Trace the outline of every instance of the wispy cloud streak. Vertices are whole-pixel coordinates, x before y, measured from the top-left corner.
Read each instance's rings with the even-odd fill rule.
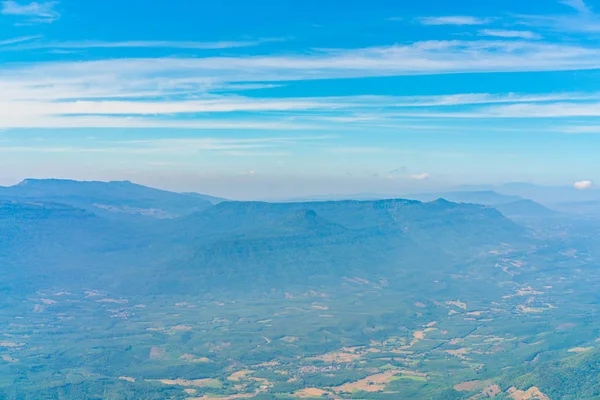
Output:
[[[554,103],[558,101],[575,101],[584,106],[587,102],[600,100],[600,93],[567,93],[534,95],[476,93],[439,96],[350,96],[266,99],[237,96],[211,96],[201,100],[168,101],[155,99],[115,101],[69,101],[61,98],[43,100],[0,98],[0,127],[43,127],[45,123],[53,127],[81,127],[88,123],[92,127],[102,126],[121,127],[157,127],[223,129],[325,129],[328,125],[351,122],[355,124],[373,124],[395,114],[397,109],[412,109],[466,106],[479,106],[489,104],[506,104],[510,105]],[[211,116],[223,113],[236,113],[226,121],[204,119],[201,115]],[[175,117],[189,114],[192,118],[180,119]]]
[[[594,117],[600,117],[600,102],[585,102],[581,103],[565,102],[552,103],[540,104],[536,103],[516,104],[478,107],[467,110],[449,111],[399,112],[393,115],[397,117],[443,118],[489,119],[502,118],[525,118],[530,119],[553,118]]]
[[[42,22],[49,23],[55,21],[60,17],[60,13],[54,9],[58,2],[56,1],[34,2],[23,4],[17,2],[13,0],[6,0],[1,3],[0,14],[23,17],[28,17],[30,22]]]
[[[289,154],[284,151],[300,144],[306,144],[326,142],[336,137],[326,135],[320,136],[288,137],[284,136],[278,137],[255,137],[242,139],[236,138],[218,138],[214,137],[198,138],[178,138],[147,140],[127,140],[95,141],[91,143],[66,146],[48,145],[38,144],[26,146],[17,143],[13,145],[4,143],[0,148],[0,152],[43,153],[94,153],[143,155],[152,154],[177,155],[194,154],[202,152],[215,152],[221,155],[240,156],[282,156]]]
[[[585,0],[560,0],[561,3],[574,9],[578,12],[582,14],[586,14],[591,13],[590,9],[584,1]]]
[[[576,13],[557,15],[524,15],[518,16],[519,22],[526,25],[548,29],[559,32],[586,33],[596,33],[600,32],[600,17],[582,0],[563,0],[561,3],[573,9]]]
[[[401,45],[352,49],[316,50],[308,54],[183,58],[130,58],[77,62],[58,62],[6,65],[0,71],[0,127],[97,127],[103,124],[108,127],[196,127],[200,128],[243,127],[295,129],[294,125],[307,126],[291,118],[295,116],[307,121],[311,114],[320,113],[332,123],[357,118],[356,112],[365,112],[360,117],[365,124],[374,118],[366,111],[377,106],[383,115],[395,107],[435,107],[503,103],[512,104],[527,103],[585,101],[599,99],[597,94],[570,93],[541,95],[520,95],[462,94],[446,96],[422,96],[410,97],[378,96],[264,99],[222,94],[230,90],[237,92],[246,85],[251,88],[304,80],[468,73],[580,70],[600,68],[600,48],[574,43],[518,40],[425,41]],[[216,120],[203,120],[199,115],[208,113],[253,113],[254,117],[235,118],[227,122]],[[494,114],[494,110],[478,110],[473,114]],[[195,114],[179,120],[181,114]],[[516,109],[506,113],[517,115]],[[314,121],[309,126],[315,130]]]
[[[424,25],[456,25],[460,26],[471,25],[481,25],[488,24],[494,20],[490,18],[483,18],[471,16],[438,16],[436,17],[422,17],[417,19],[417,21]]]
[[[70,49],[105,49],[128,48],[183,49],[210,50],[251,47],[266,43],[277,41],[282,41],[282,39],[257,39],[259,40],[206,42],[188,41],[145,40],[131,41],[82,41],[60,42],[39,42],[16,45],[3,50],[18,51],[36,49],[55,49],[59,50]]]
[[[326,50],[307,55],[285,56],[278,55],[262,56],[188,58],[117,59],[72,63],[67,62],[41,63],[25,69],[21,64],[18,69],[24,73],[23,77],[50,74],[57,78],[90,76],[103,74],[131,78],[158,74],[172,79],[189,78],[230,82],[273,81],[385,76],[443,74],[466,72],[494,72],[551,71],[600,68],[600,49],[583,45],[520,41],[480,40],[476,41],[429,41],[403,45],[354,49]],[[9,68],[3,74],[10,74]]]
[[[41,36],[36,35],[34,36],[27,36],[14,38],[10,39],[0,40],[0,47],[5,46],[12,45],[29,41],[37,39],[41,37]]]
[[[513,38],[526,39],[537,40],[543,37],[539,34],[531,31],[513,30],[486,29],[479,31],[479,34],[483,36],[499,37],[504,38]]]

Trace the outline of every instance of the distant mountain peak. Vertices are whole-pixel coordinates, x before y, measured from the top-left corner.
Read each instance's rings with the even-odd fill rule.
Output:
[[[493,205],[513,202],[515,201],[522,200],[522,198],[518,196],[502,194],[492,190],[473,190],[469,191],[460,191],[416,194],[408,197],[427,202],[431,202],[439,198],[455,203],[468,203],[486,205]]]
[[[454,203],[444,198],[441,198],[441,197],[437,199],[430,202],[431,204],[435,204],[444,205],[454,204]]]
[[[558,213],[538,203],[528,199],[525,199],[517,201],[511,203],[501,204],[493,206],[505,215],[509,217],[549,217],[554,216]]]

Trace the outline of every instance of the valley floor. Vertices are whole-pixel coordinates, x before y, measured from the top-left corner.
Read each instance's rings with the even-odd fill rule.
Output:
[[[224,292],[201,296],[158,296],[126,297],[92,288],[51,288],[24,298],[12,298],[0,311],[0,318],[8,323],[0,326],[0,398],[89,398],[118,399],[149,398],[199,399],[282,398],[381,399],[415,398],[460,399],[509,398],[513,399],[586,398],[575,392],[568,396],[569,382],[556,383],[539,371],[551,362],[557,373],[572,373],[567,366],[579,363],[589,364],[600,361],[598,334],[600,327],[595,303],[590,302],[600,286],[600,274],[593,269],[581,269],[568,278],[538,270],[530,281],[526,272],[537,259],[529,260],[500,252],[489,255],[496,261],[497,281],[483,282],[473,267],[463,273],[431,279],[430,288],[421,294],[395,285],[382,278],[346,277],[336,285],[239,295]],[[597,382],[587,389],[599,390]]]

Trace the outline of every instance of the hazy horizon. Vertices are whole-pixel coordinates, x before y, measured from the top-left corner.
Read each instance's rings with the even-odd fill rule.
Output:
[[[177,192],[194,192],[228,198],[234,200],[271,200],[334,195],[354,195],[368,193],[383,195],[401,195],[415,192],[444,190],[456,187],[452,185],[437,185],[426,182],[419,184],[410,184],[388,181],[384,178],[378,180],[364,179],[361,186],[356,186],[356,180],[350,179],[344,180],[337,177],[317,177],[312,179],[305,177],[289,177],[271,180],[267,177],[250,176],[230,177],[230,181],[222,182],[220,177],[204,177],[186,176],[154,177],[125,176],[116,178],[103,175],[97,178],[85,179],[68,176],[48,176],[34,177],[28,176],[23,178],[0,180],[0,186],[14,186],[26,179],[59,179],[83,181],[129,181],[142,185]],[[311,185],[302,185],[303,181]],[[338,185],[332,185],[335,181]],[[337,186],[336,190],[331,188]]]
[[[127,179],[93,179],[89,180],[64,177],[56,177],[42,178],[28,177],[6,184],[0,183],[0,187],[9,187],[21,185],[28,180],[47,181],[101,182],[102,183],[127,181],[142,186],[179,193],[195,193],[209,195],[236,201],[276,201],[313,200],[330,200],[349,199],[360,200],[392,198],[429,193],[457,193],[470,191],[479,192],[497,191],[501,193],[507,188],[522,187],[536,189],[550,189],[584,195],[589,194],[591,199],[595,199],[595,194],[600,193],[595,185],[589,181],[576,182],[572,185],[561,185],[557,186],[545,185],[540,185],[530,182],[507,182],[495,184],[455,185],[439,186],[426,185],[414,186],[399,186],[396,181],[388,187],[380,187],[374,186],[372,191],[353,191],[349,188],[345,191],[328,191],[325,180],[322,192],[297,192],[291,191],[287,196],[270,185],[267,195],[263,196],[256,194],[248,196],[244,194],[246,190],[252,191],[256,182],[248,182],[248,186],[242,188],[242,192],[230,192],[232,195],[226,195],[227,191],[212,191],[210,185],[198,185],[193,182],[184,182],[167,185],[148,183]],[[552,202],[552,195],[547,199]]]

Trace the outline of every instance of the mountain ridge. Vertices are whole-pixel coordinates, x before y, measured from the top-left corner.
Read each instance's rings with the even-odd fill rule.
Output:
[[[201,197],[193,196],[152,188],[134,183],[130,181],[80,181],[64,179],[34,179],[28,178],[13,186],[0,186],[0,199],[9,200],[25,200],[61,203],[85,209],[94,213],[108,217],[128,216],[132,219],[155,218],[172,218],[210,207],[213,203]]]
[[[160,293],[166,291],[196,291],[211,285],[215,287],[227,287],[267,285],[283,286],[309,279],[338,280],[349,273],[362,274],[405,275],[422,265],[446,268],[503,243],[524,241],[525,230],[491,207],[473,204],[459,204],[440,199],[427,203],[402,198],[371,201],[354,200],[307,203],[224,202],[172,219],[151,219],[142,224],[123,224],[127,217],[92,213],[92,217],[80,218],[78,213],[91,214],[87,210],[53,203],[7,202],[14,209],[8,217],[0,212],[0,226],[7,235],[2,236],[3,250],[0,259],[18,266],[32,280],[39,279],[40,267],[46,271],[43,276],[57,280],[90,280],[99,285]],[[50,213],[48,218],[21,223],[18,216],[26,214],[31,207]],[[53,260],[44,260],[44,250],[60,248]],[[21,241],[17,247],[9,237],[12,231],[17,232]],[[73,214],[66,218],[61,217],[61,206]]]

